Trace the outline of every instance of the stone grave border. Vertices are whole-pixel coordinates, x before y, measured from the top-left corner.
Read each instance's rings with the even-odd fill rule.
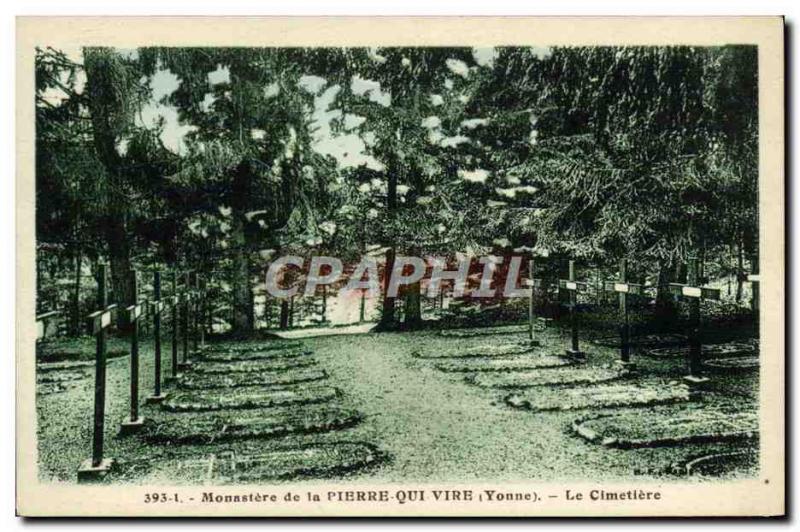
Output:
[[[525,334],[528,330],[526,325],[503,325],[498,326],[471,328],[443,329],[438,332],[439,336],[450,338],[470,338],[486,336],[492,336],[500,334]]]
[[[260,375],[256,373],[236,373],[235,376],[246,376],[251,378],[241,380],[240,382],[225,383],[227,374],[196,374],[184,376],[178,383],[178,389],[186,390],[221,389],[230,388],[251,387],[258,386],[267,388],[322,381],[329,378],[329,374],[324,369],[304,368],[300,368],[300,371],[313,374],[311,375],[290,380],[277,380],[267,383],[253,379]],[[267,375],[278,377],[289,375],[289,371],[284,372],[272,372]],[[193,377],[199,377],[194,380]]]
[[[290,358],[285,361],[278,359],[258,360],[232,361],[228,362],[218,361],[204,361],[201,363],[195,363],[192,369],[192,373],[198,375],[225,375],[259,373],[266,373],[273,374],[289,372],[289,371],[315,367],[317,363],[315,359],[294,359]],[[274,367],[271,367],[272,363],[274,363]],[[285,365],[279,364],[285,362]]]
[[[260,430],[243,430],[239,432],[223,432],[227,426],[223,423],[226,416],[221,416],[217,413],[210,414],[218,418],[219,429],[212,432],[191,434],[187,432],[168,434],[154,432],[158,425],[165,425],[172,428],[176,427],[175,421],[180,418],[182,414],[169,414],[172,419],[159,421],[148,420],[145,425],[145,429],[142,434],[143,440],[149,443],[159,445],[205,445],[243,440],[278,438],[296,434],[319,434],[348,428],[358,425],[364,418],[363,414],[356,410],[334,407],[320,413],[319,419],[315,419],[311,422],[301,416],[286,416],[286,420],[273,425],[265,426]]]
[[[293,400],[277,401],[263,401],[249,400],[245,397],[241,403],[232,405],[219,403],[213,404],[207,403],[204,407],[202,402],[186,400],[179,401],[180,395],[196,395],[196,391],[184,391],[170,394],[162,404],[162,411],[176,413],[190,412],[194,413],[205,412],[217,412],[223,410],[246,410],[318,404],[326,403],[342,396],[342,391],[332,386],[319,386],[315,388],[297,390],[298,398]],[[262,393],[253,393],[255,397],[272,395],[274,392],[293,391],[279,388],[257,389]],[[302,394],[308,391],[321,392],[319,396],[311,396],[304,398]],[[247,388],[241,387],[237,390],[242,390]]]
[[[313,351],[307,349],[303,350],[297,349],[298,350],[276,351],[278,350],[259,352],[255,351],[251,352],[234,353],[230,352],[204,352],[201,356],[201,360],[205,362],[233,362],[296,359],[306,358],[313,355]]]
[[[465,359],[487,357],[500,357],[520,355],[533,354],[540,348],[534,345],[527,346],[519,345],[516,350],[501,353],[479,352],[476,350],[475,352],[447,354],[435,356],[425,355],[417,349],[411,353],[412,357],[419,360],[444,361],[454,359]]]
[[[612,383],[624,380],[635,376],[635,372],[622,368],[617,368],[613,366],[607,366],[589,367],[579,364],[570,364],[572,365],[546,368],[538,368],[550,371],[573,369],[600,369],[612,371],[616,370],[616,375],[606,379],[594,380],[589,379],[558,382],[523,384],[486,385],[476,381],[479,376],[488,376],[486,371],[482,375],[477,372],[471,375],[467,375],[464,380],[470,384],[488,389],[506,390],[538,388],[555,389],[576,386],[581,386]],[[521,373],[528,373],[535,372],[538,370],[517,370]]]
[[[458,367],[454,364],[452,368],[441,362],[434,365],[436,369],[444,373],[458,374],[469,373],[502,373],[522,371],[534,371],[546,369],[552,369],[578,366],[576,362],[565,356],[555,355],[543,355],[539,358],[550,358],[554,359],[551,364],[544,365],[532,365],[528,367],[506,367],[468,368]],[[499,357],[491,357],[485,362],[492,362],[497,361]],[[466,360],[475,361],[478,357],[470,357],[462,360]],[[456,362],[460,359],[456,359],[451,362]],[[535,360],[530,363],[535,364]],[[513,357],[520,355],[511,355]]]
[[[255,343],[251,345],[238,346],[234,343],[227,344],[207,344],[203,350],[203,355],[223,353],[238,354],[279,351],[292,349],[303,350],[309,349],[303,342],[294,340],[266,340],[261,343]]]
[[[90,378],[91,375],[89,371],[77,370],[63,370],[61,371],[57,371],[47,372],[42,375],[37,375],[37,385],[42,384],[48,384],[72,382]]]
[[[754,356],[740,356],[722,357],[711,359],[704,361],[704,368],[717,373],[736,374],[755,372],[760,371],[760,357],[756,355]],[[755,363],[742,365],[727,365],[726,363],[735,361],[755,361]]]
[[[741,341],[734,341],[715,344],[704,344],[702,354],[705,360],[709,360],[738,357],[747,356],[751,354],[758,356],[759,348],[747,342]],[[671,359],[682,358],[686,356],[688,351],[688,347],[675,345],[676,346],[664,346],[645,350],[641,355],[653,359]],[[734,345],[742,348],[726,352],[722,352],[718,350],[716,346],[725,346],[727,345]]]
[[[719,466],[719,461],[724,459],[737,458],[741,458],[750,459],[756,462],[755,470],[758,470],[759,451],[755,448],[746,448],[744,449],[731,451],[711,453],[705,455],[692,458],[679,463],[675,469],[682,470],[683,474],[688,476],[701,475],[706,475],[707,473],[694,471],[697,467]]]
[[[689,444],[716,443],[726,443],[752,440],[758,438],[758,431],[754,434],[748,431],[710,435],[703,435],[635,441],[612,439],[600,440],[601,435],[591,429],[581,426],[586,422],[598,420],[604,418],[619,416],[621,412],[604,412],[583,416],[573,420],[570,426],[573,432],[588,442],[607,447],[626,449],[666,447]],[[660,403],[652,406],[667,406],[671,403]],[[678,402],[673,404],[681,404],[687,402]],[[635,408],[647,408],[645,407],[631,407]],[[700,406],[699,410],[704,409]]]
[[[302,445],[292,448],[284,448],[284,450],[302,450],[312,448],[320,448],[347,445],[360,446],[367,449],[370,456],[369,459],[356,462],[350,465],[344,464],[322,470],[319,468],[300,468],[292,474],[274,477],[277,480],[290,480],[298,478],[323,478],[332,475],[346,476],[362,472],[368,469],[384,464],[390,460],[388,453],[379,449],[376,445],[366,442],[344,442],[338,441],[313,444],[308,444]],[[249,482],[251,479],[239,477],[236,482]]]
[[[605,404],[597,408],[605,409],[636,408],[644,408],[652,406],[658,406],[685,403],[693,401],[698,394],[690,389],[687,390],[688,398],[684,399],[672,397],[652,402],[641,403],[615,403]],[[503,402],[510,407],[533,412],[562,412],[584,410],[592,407],[588,406],[565,406],[550,408],[533,408],[528,400],[524,399],[521,402],[515,403],[514,398],[516,394],[512,393],[503,397]],[[604,386],[612,386],[616,384],[614,381],[607,383],[600,383],[591,386],[597,387]]]
[[[320,449],[348,447],[358,448],[358,452],[363,453],[367,458],[360,457],[347,463],[342,461],[338,462],[331,461],[331,467],[305,467],[300,464],[289,473],[281,472],[281,474],[253,479],[226,474],[215,474],[213,478],[195,479],[180,479],[180,485],[194,486],[213,481],[215,485],[245,484],[249,485],[259,482],[296,480],[350,476],[362,473],[391,461],[391,455],[369,442],[353,440],[337,440],[328,442],[312,442],[293,445],[281,444],[264,450],[260,453],[245,452],[240,454],[231,450],[210,451],[201,458],[193,458],[197,452],[188,453],[183,451],[162,455],[158,462],[166,463],[168,471],[180,471],[182,466],[188,469],[196,462],[198,466],[209,467],[211,460],[244,461],[252,458],[285,452],[302,451],[309,449]],[[156,469],[151,458],[137,458],[129,461],[120,461],[110,480],[118,475],[123,477],[133,470],[142,471],[146,475]]]

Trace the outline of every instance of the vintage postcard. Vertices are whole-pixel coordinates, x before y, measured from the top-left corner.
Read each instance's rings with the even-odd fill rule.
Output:
[[[781,17],[679,18],[184,18],[18,18],[17,125],[17,513],[35,516],[780,516],[784,506],[784,23]]]

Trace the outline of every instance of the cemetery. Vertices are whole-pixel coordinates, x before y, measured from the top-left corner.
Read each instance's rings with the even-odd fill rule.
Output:
[[[263,480],[384,475],[397,462],[383,434],[370,427],[369,396],[357,396],[360,387],[339,379],[350,358],[343,354],[355,337],[348,335],[286,340],[275,334],[258,341],[215,340],[215,333],[190,326],[206,322],[209,294],[197,288],[190,275],[168,298],[158,289],[162,272],[152,272],[152,297],[140,296],[137,271],[134,303],[125,309],[133,327],[126,341],[128,353],[108,360],[108,330],[114,328],[116,307],[108,304],[102,276],[97,287],[98,310],[87,317],[88,331],[95,335],[95,364],[85,355],[54,362],[51,354],[38,364],[38,392],[41,403],[66,407],[60,394],[95,394],[83,398],[84,418],[91,412],[95,419],[84,445],[70,441],[71,452],[51,457],[62,479],[77,478],[78,482],[148,481],[175,474],[183,482],[255,482]],[[504,417],[519,417],[520,422],[560,426],[557,436],[579,453],[621,453],[614,458],[647,476],[678,478],[752,471],[756,464],[758,436],[757,393],[758,343],[754,337],[700,345],[702,365],[692,367],[691,322],[686,335],[643,335],[643,343],[625,326],[626,305],[620,304],[619,341],[586,342],[568,280],[553,290],[567,292],[567,305],[576,309],[545,327],[530,311],[525,323],[465,329],[441,328],[415,333],[367,333],[372,344],[389,337],[396,348],[382,354],[354,346],[366,358],[361,364],[375,364],[380,356],[392,356],[397,374],[386,377],[412,380],[426,373],[429,387],[446,384],[464,395],[462,409],[467,416],[477,399]],[[117,389],[112,416],[105,411],[107,388]],[[63,458],[90,453],[77,470]],[[337,354],[320,357],[314,343],[334,348]],[[410,396],[405,408],[422,408],[423,397]],[[534,309],[538,291],[531,290],[523,308]],[[631,295],[617,285],[609,287],[625,302]],[[45,337],[41,342],[53,353],[57,342]],[[179,308],[173,322],[171,307]],[[101,359],[107,367],[97,372]]]
[[[708,480],[751,478],[759,468],[760,291],[757,195],[757,106],[747,97],[731,100],[731,85],[754,88],[750,48],[497,48],[278,49],[82,49],[79,60],[58,50],[42,49],[37,54],[37,188],[36,397],[39,477],[57,483],[228,484],[300,481],[385,482]],[[171,108],[181,123],[140,124],[141,109],[157,114]],[[51,94],[68,85],[71,93],[54,102]]]

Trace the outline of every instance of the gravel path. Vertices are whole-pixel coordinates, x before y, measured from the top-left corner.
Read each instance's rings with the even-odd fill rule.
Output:
[[[336,384],[342,388],[353,406],[366,414],[366,420],[350,433],[360,439],[374,441],[393,456],[392,463],[373,474],[381,481],[559,480],[572,479],[629,479],[634,470],[664,469],[680,457],[704,452],[701,446],[686,446],[681,448],[626,450],[604,448],[576,437],[568,430],[572,421],[587,412],[531,413],[510,408],[501,402],[504,392],[470,385],[461,376],[435,370],[435,362],[411,357],[413,350],[453,348],[455,341],[466,346],[503,340],[496,336],[480,339],[445,339],[433,333],[391,334],[349,336],[343,349],[340,339],[319,339],[315,345],[317,356]],[[610,362],[617,356],[614,350],[587,346],[594,363]],[[555,352],[563,343],[554,332],[547,336],[547,350]],[[557,390],[542,390],[542,394],[559,394]],[[650,474],[651,479],[663,478],[662,474]]]

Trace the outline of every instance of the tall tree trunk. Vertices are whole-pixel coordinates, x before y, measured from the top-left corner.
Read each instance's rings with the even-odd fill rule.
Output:
[[[736,303],[740,303],[742,299],[743,295],[743,284],[745,276],[744,271],[744,256],[742,243],[740,238],[737,244],[737,273],[736,277],[737,279],[736,294],[735,299]]]
[[[132,274],[130,256],[130,247],[125,229],[124,224],[108,223],[107,228],[107,235],[111,274],[115,299],[118,306],[117,319],[117,325],[120,330],[126,332],[130,330],[126,312],[118,311],[134,303],[134,295],[132,291]]]
[[[265,327],[270,330],[272,323],[272,302],[269,295],[265,295],[264,314]]]
[[[324,324],[327,322],[327,285],[322,285],[322,295],[321,318],[321,323]]]
[[[386,250],[386,257],[385,276],[383,290],[382,313],[378,328],[382,330],[390,329],[394,328],[395,323],[395,298],[388,295],[389,281],[394,267],[395,251],[392,247]]]
[[[214,327],[213,329],[214,320],[213,316],[214,312],[214,306],[213,301],[209,301],[207,298],[206,303],[206,313],[205,311],[206,326],[208,333],[206,333],[210,335],[214,334]]]
[[[733,246],[728,246],[728,254],[726,257],[726,269],[734,262],[733,257]],[[732,291],[732,281],[730,275],[726,275],[726,296],[730,298]]]
[[[686,270],[682,267],[684,266],[682,262],[678,261],[675,267],[674,282],[681,283],[686,283]]]
[[[381,330],[393,329],[395,326],[395,298],[388,295],[389,283],[394,266],[395,256],[394,242],[391,242],[388,247],[386,253],[385,277],[383,289],[383,302],[382,313],[378,329]],[[389,171],[387,176],[388,180],[387,187],[387,209],[390,221],[393,217],[397,204],[397,184],[398,186],[397,172],[400,166],[396,164],[394,168]]]
[[[420,328],[422,324],[421,301],[421,282],[417,281],[407,287],[405,298],[404,326],[406,329],[415,330]]]
[[[240,238],[235,239],[242,244],[237,243],[237,247],[233,259],[234,263],[233,282],[233,300],[232,333],[237,336],[246,336],[251,334],[254,329],[253,294],[250,279],[249,257],[244,248],[244,238],[242,234]]]
[[[289,301],[286,299],[282,299],[280,306],[280,316],[279,329],[284,330],[288,329],[289,325]]]
[[[669,288],[670,277],[669,272],[669,266],[662,261],[659,261],[656,301],[655,304],[655,320],[656,326],[662,329],[667,329],[672,325],[676,316],[675,311],[675,307],[673,303]]]
[[[233,334],[240,337],[251,336],[255,328],[254,292],[251,285],[249,244],[245,229],[246,222],[244,214],[250,207],[252,200],[252,192],[254,177],[249,161],[245,158],[240,161],[232,175],[231,203],[233,222],[233,240],[236,251],[234,257]],[[230,68],[231,92],[231,100],[233,107],[233,112],[231,130],[238,132],[240,144],[244,142],[244,129],[245,111],[242,103],[244,86],[240,65],[233,64]]]
[[[106,242],[108,246],[114,295],[119,308],[124,308],[133,302],[129,236],[127,230],[127,221],[129,213],[129,201],[125,194],[125,183],[121,158],[117,150],[115,114],[121,112],[114,107],[121,104],[107,102],[117,88],[109,72],[114,70],[114,61],[113,52],[102,49],[86,49],[84,61],[88,99],[87,103],[91,117],[94,144],[96,152],[106,171],[106,209],[104,222]],[[117,312],[117,324],[120,329],[127,330],[127,312]]]
[[[234,265],[232,285],[233,289],[233,306],[232,331],[234,335],[242,337],[251,335],[255,327],[254,296],[251,282],[250,267],[249,245],[245,231],[245,222],[244,213],[248,207],[252,178],[250,166],[246,162],[240,164],[235,171],[233,178],[231,202],[232,230],[231,236],[232,246],[234,250],[233,261]]]

